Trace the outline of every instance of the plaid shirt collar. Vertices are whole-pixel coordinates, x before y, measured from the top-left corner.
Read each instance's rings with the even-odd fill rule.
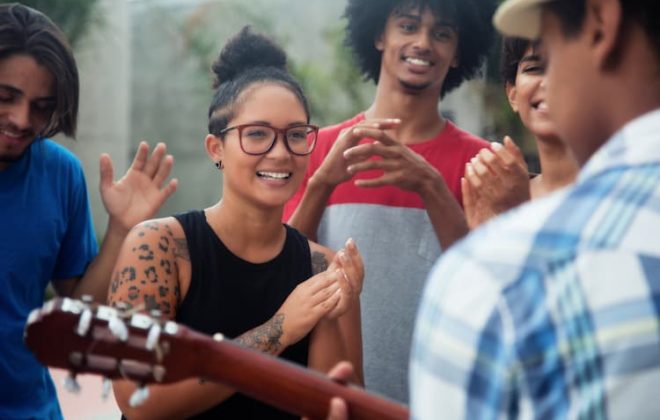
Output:
[[[660,136],[660,109],[656,109],[632,120],[616,133],[593,155],[582,169],[578,178],[578,183],[594,176],[599,173],[616,168],[655,163],[660,162],[660,148],[657,141]]]

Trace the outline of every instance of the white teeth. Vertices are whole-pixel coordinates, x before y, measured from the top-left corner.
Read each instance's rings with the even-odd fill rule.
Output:
[[[545,101],[546,100],[540,100],[542,101],[532,103],[532,108],[536,110],[547,111],[548,109],[547,105]]]
[[[414,65],[426,66],[430,66],[430,62],[425,60],[420,59],[416,58],[408,57],[406,58],[406,62],[407,62]]]
[[[292,173],[286,172],[257,172],[257,175],[261,177],[267,178],[280,179],[286,179],[290,177]]]
[[[22,137],[21,136],[20,134],[4,130],[1,130],[0,133],[9,137],[18,138]]]

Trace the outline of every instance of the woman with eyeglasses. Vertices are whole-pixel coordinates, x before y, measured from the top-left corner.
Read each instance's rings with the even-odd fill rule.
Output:
[[[223,174],[223,197],[218,203],[205,209],[142,223],[132,230],[124,244],[116,265],[109,295],[110,304],[157,309],[166,317],[208,334],[219,332],[245,346],[325,372],[339,360],[349,358],[360,366],[359,296],[363,275],[362,259],[351,239],[337,254],[308,240],[294,229],[281,223],[284,204],[297,190],[304,176],[309,154],[315,145],[318,128],[309,124],[310,115],[307,101],[299,85],[286,70],[284,52],[269,39],[245,28],[225,45],[213,67],[216,78],[215,91],[209,111],[209,133],[205,140],[206,152],[212,162]],[[132,408],[128,402],[137,385],[127,381],[115,381],[114,390],[119,407],[127,418],[295,418],[221,385],[196,379],[190,379],[172,385],[150,386],[150,395],[142,405]],[[208,359],[209,364],[223,362]]]

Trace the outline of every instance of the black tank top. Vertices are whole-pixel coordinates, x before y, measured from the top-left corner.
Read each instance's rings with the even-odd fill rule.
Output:
[[[310,249],[307,239],[299,232],[285,224],[286,238],[282,252],[271,261],[257,264],[248,262],[234,255],[221,241],[207,222],[203,211],[192,211],[174,216],[183,228],[187,240],[191,264],[191,280],[188,292],[177,311],[176,321],[209,335],[219,332],[230,338],[236,337],[249,330],[262,324],[271,318],[298,284],[311,277],[312,273]],[[213,419],[294,419],[299,417],[284,412],[241,394],[237,393],[224,402],[195,417]],[[287,348],[279,357],[307,366],[309,335],[296,344]]]

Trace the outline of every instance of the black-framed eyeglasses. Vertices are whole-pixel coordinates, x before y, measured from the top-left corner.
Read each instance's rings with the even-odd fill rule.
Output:
[[[292,126],[282,129],[265,124],[243,124],[225,128],[218,133],[222,136],[229,131],[236,129],[239,135],[239,140],[240,146],[243,152],[250,155],[260,155],[267,154],[274,146],[277,140],[278,134],[282,134],[287,150],[294,155],[303,156],[310,154],[314,149],[316,142],[319,128],[314,125],[304,124]]]

